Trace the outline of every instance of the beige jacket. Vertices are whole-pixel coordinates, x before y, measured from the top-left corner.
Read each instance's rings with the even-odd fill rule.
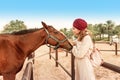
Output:
[[[88,51],[91,51],[89,50],[93,48],[93,43],[91,38],[88,34],[87,36],[85,36],[81,42],[79,41],[75,41],[76,45],[77,46],[73,46],[73,50],[72,51],[75,57],[78,58],[83,58],[87,55],[90,55],[86,53],[88,53]]]

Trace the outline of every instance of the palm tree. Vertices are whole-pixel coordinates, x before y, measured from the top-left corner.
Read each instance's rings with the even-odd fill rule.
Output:
[[[120,25],[117,25],[114,30],[114,34],[117,34],[120,39]]]
[[[104,37],[103,35],[105,34],[105,28],[104,24],[100,23],[101,24],[97,24],[96,28],[98,32],[98,33],[100,36],[100,41],[102,39],[102,35]]]
[[[109,40],[110,40],[110,36],[114,35],[113,34],[113,30],[114,24],[111,20],[107,20],[109,21],[106,21],[107,25],[106,23],[107,27],[108,39]]]

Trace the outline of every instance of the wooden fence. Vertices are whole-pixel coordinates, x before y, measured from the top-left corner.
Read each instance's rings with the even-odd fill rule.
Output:
[[[64,68],[62,64],[58,61],[58,50],[55,50],[55,56],[54,58],[51,54],[51,47],[50,49],[49,56],[50,60],[52,57],[55,61],[56,67],[58,67],[58,64],[71,78],[71,80],[75,80],[75,76],[74,63],[74,57],[72,53],[72,52],[66,52],[66,56],[68,56],[68,53],[72,54],[71,55],[71,73],[68,72],[67,69]]]
[[[101,66],[105,68],[107,68],[118,73],[120,73],[120,67],[110,63],[106,62],[104,62]],[[114,50],[99,50],[102,51],[114,51],[116,56],[118,55],[118,53],[120,50],[118,50],[118,44],[115,42],[113,42],[112,45],[114,45],[115,49],[114,47]],[[109,42],[94,42],[100,44],[104,43],[109,44]],[[111,45],[111,44],[110,43],[110,45]]]
[[[71,78],[71,80],[75,80],[75,76],[74,63],[74,57],[72,53],[73,52],[69,52],[71,53],[71,73],[68,72],[62,65],[62,64],[58,62],[58,50],[55,51],[55,56],[54,58],[51,54],[51,47],[50,49],[49,58],[51,59],[52,57],[55,61],[56,65],[57,68],[59,64],[61,68],[63,68],[63,69]],[[106,62],[104,62],[101,66],[105,68],[109,69],[118,73],[120,73],[120,67],[110,63]],[[115,51],[115,55],[118,55],[118,51],[120,50],[117,50],[117,43],[113,43],[115,46],[115,50],[99,50],[102,51]],[[95,42],[98,43],[109,43],[107,42]],[[66,57],[68,54],[68,52],[66,52]]]
[[[66,56],[68,56],[68,53],[72,54],[71,55],[71,73],[68,72],[67,69],[64,68],[61,63],[58,62],[58,50],[55,50],[55,56],[54,58],[51,54],[51,47],[50,49],[49,56],[50,60],[52,57],[55,61],[56,67],[58,67],[58,64],[71,78],[71,80],[75,80],[75,76],[74,63],[74,57],[72,53],[72,52],[66,52]],[[33,54],[29,56],[28,59],[29,60],[27,64],[23,75],[22,80],[33,80],[33,70],[34,58],[34,54]],[[120,67],[113,64],[112,64],[105,62],[101,65],[101,66],[105,68],[109,69],[116,72],[120,73]],[[114,42],[115,46],[115,50],[113,51],[115,51],[115,55],[119,54],[116,52],[118,52],[117,48],[117,44],[115,43]],[[112,51],[110,50],[99,50],[102,51]],[[101,43],[103,43],[102,41]]]
[[[114,50],[99,50],[102,51],[114,51],[116,56],[117,54],[118,56],[118,53],[120,50],[118,50],[118,44],[115,42],[111,43],[111,44],[108,42],[96,42],[94,43],[100,44],[104,44],[104,43],[112,45],[114,45]]]

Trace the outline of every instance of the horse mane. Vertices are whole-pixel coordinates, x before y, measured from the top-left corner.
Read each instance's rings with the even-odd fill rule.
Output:
[[[9,34],[16,35],[20,35],[28,33],[31,33],[39,30],[43,28],[35,28],[33,29],[29,29],[17,31],[15,31]]]

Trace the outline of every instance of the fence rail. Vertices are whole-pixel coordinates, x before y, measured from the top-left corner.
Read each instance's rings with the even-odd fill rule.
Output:
[[[120,67],[106,62],[105,62],[100,66],[102,66],[109,69],[118,73],[120,73]]]
[[[55,61],[56,62],[56,66],[57,68],[59,64],[63,69],[71,78],[71,80],[75,80],[75,76],[74,63],[74,57],[71,51],[71,75],[58,61],[58,52],[56,49],[55,54],[56,54],[55,57],[55,59],[50,53],[49,56],[51,60],[51,56]],[[113,64],[107,63],[109,62],[104,62],[101,66],[105,68],[109,69],[118,73],[120,73],[120,67]],[[99,50],[102,51],[115,51],[115,55],[119,54],[116,52],[120,51],[120,50],[117,50],[117,43],[114,43],[115,47],[115,50]],[[109,43],[107,42],[96,42],[99,43]],[[66,57],[68,55],[67,51],[66,53]],[[50,51],[51,53],[51,49],[50,47]]]
[[[55,50],[55,56],[54,58],[51,54],[51,47],[50,49],[49,56],[50,60],[52,57],[55,61],[56,67],[58,67],[58,64],[71,78],[71,80],[75,80],[75,76],[74,63],[74,57],[72,53],[72,52],[66,52],[66,56],[68,56],[68,53],[72,54],[71,55],[71,73],[68,72],[67,69],[64,68],[62,64],[58,61],[58,50]]]
[[[114,45],[115,47],[115,49],[113,50],[99,50],[102,51],[114,51],[116,56],[117,54],[118,56],[118,53],[120,50],[118,50],[118,44],[115,42],[114,42],[111,44],[108,42],[94,42],[99,44],[103,43],[107,43],[106,44]]]
[[[75,80],[75,76],[74,63],[74,58],[75,58],[72,53],[73,52],[69,52],[71,55],[71,73],[68,72],[67,69],[66,70],[58,60],[58,50],[55,50],[55,56],[54,58],[51,54],[51,47],[50,49],[49,56],[50,60],[51,58],[55,60],[56,67],[58,67],[58,64],[71,78],[71,80]],[[34,58],[34,54],[33,54],[29,56],[28,59],[29,60],[27,64],[23,75],[22,80],[34,80],[33,77],[33,68]],[[109,69],[118,73],[120,73],[120,67],[113,64],[107,63],[109,62],[104,62],[101,66],[105,68]],[[115,51],[115,55],[117,55],[117,52],[120,50],[117,50],[117,44],[115,43],[114,42],[115,46],[115,50],[99,50],[102,51]],[[66,56],[68,56],[68,52],[66,52]],[[103,43],[107,43],[105,42],[100,42]]]

